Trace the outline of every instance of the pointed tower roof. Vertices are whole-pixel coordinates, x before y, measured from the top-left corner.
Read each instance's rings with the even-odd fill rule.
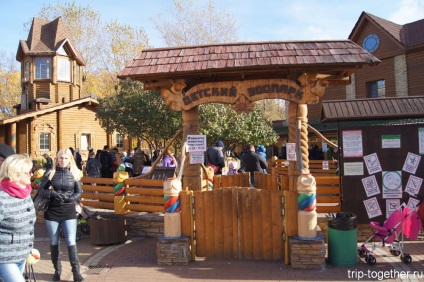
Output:
[[[73,40],[69,29],[61,17],[51,21],[34,17],[30,31],[27,40],[20,40],[16,58],[20,63],[25,55],[41,56],[46,55],[55,55],[60,47],[67,45],[74,59],[81,65],[85,65],[85,62],[80,52],[76,48],[73,43]]]

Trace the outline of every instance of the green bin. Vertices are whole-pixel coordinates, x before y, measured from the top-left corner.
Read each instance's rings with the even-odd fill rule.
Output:
[[[329,263],[335,266],[353,266],[357,264],[357,218],[355,214],[346,212],[330,213],[326,215],[328,227],[327,230],[328,259]]]

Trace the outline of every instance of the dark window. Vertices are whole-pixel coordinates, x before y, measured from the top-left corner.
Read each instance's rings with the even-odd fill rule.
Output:
[[[51,137],[49,133],[41,133],[40,136],[40,151],[50,151],[50,145]]]
[[[377,81],[367,82],[366,87],[367,85],[367,94],[369,98],[374,98],[385,97],[385,80],[379,80]]]

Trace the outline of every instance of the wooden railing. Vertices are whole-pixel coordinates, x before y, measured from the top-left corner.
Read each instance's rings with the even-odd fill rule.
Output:
[[[133,178],[129,179],[125,180],[126,190],[126,199],[128,203],[125,208],[130,211],[147,212],[164,212],[164,201],[163,186],[164,180],[139,179]],[[90,207],[104,209],[114,210],[114,187],[115,185],[112,178],[96,178],[84,177],[81,179],[83,192],[81,201],[83,205]]]
[[[315,178],[317,184],[316,185],[317,190],[316,191],[317,202],[316,211],[318,213],[324,213],[341,212],[341,194],[340,181],[339,176],[324,176],[316,175]]]
[[[309,169],[311,174],[315,176],[318,175],[336,175],[337,168],[336,163],[332,160],[328,160],[328,169],[323,169],[323,164],[324,160],[309,160]],[[271,174],[282,175],[288,175],[288,162],[289,161],[280,159],[276,161],[275,160],[275,164],[276,165],[271,168]]]

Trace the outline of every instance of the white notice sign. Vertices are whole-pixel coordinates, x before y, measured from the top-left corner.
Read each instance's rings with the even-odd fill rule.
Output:
[[[287,143],[286,146],[287,150],[286,155],[287,153],[287,160],[292,161],[296,161],[296,143]]]
[[[190,152],[189,154],[190,160],[190,164],[199,164],[204,163],[204,152]]]
[[[342,132],[343,138],[343,156],[346,157],[361,157],[363,156],[362,135],[362,131],[360,130],[352,130],[350,131],[344,131]]]
[[[187,152],[205,152],[207,148],[206,147],[206,135],[188,135],[187,138],[187,144],[186,148]]]

